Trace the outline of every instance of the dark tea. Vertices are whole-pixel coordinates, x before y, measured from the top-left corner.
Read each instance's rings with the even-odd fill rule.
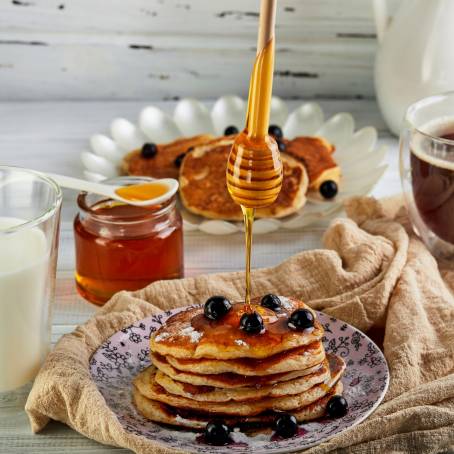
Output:
[[[415,203],[420,216],[429,229],[441,239],[454,245],[454,123],[447,127],[437,128],[431,131],[431,135],[445,140],[439,140],[422,137],[411,144],[410,162],[411,168],[411,179]]]

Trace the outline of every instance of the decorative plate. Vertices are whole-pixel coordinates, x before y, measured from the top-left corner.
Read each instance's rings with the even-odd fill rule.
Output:
[[[287,104],[279,98],[273,96],[271,108],[270,123],[282,126],[285,137],[291,139],[297,136],[322,136],[336,146],[335,158],[342,170],[342,178],[338,195],[332,201],[325,201],[315,195],[308,194],[308,201],[300,211],[283,219],[259,219],[254,224],[254,234],[260,234],[275,231],[281,228],[288,229],[298,229],[332,215],[341,209],[343,200],[351,196],[367,195],[379,180],[387,168],[383,161],[388,148],[382,147],[376,149],[377,135],[376,129],[370,126],[355,131],[355,124],[352,115],[348,113],[338,113],[325,122],[322,108],[317,103],[304,103],[289,114]],[[223,96],[216,101],[211,111],[202,103],[194,99],[184,99],[177,103],[172,118],[155,106],[149,106],[140,111],[137,126],[123,118],[114,119],[110,126],[111,137],[100,134],[93,135],[90,139],[90,150],[81,153],[85,177],[92,181],[99,181],[119,175],[119,165],[124,155],[131,150],[139,148],[146,142],[167,143],[180,137],[208,133],[221,136],[227,126],[233,125],[242,130],[245,121],[246,101],[236,96]],[[242,223],[207,219],[182,210],[185,231],[199,230],[212,234],[229,234],[242,230]]]
[[[90,369],[92,377],[110,409],[115,413],[124,430],[152,440],[170,449],[181,449],[195,453],[228,454],[234,452],[239,454],[254,453],[286,453],[314,446],[358,424],[371,414],[383,399],[389,385],[389,373],[386,361],[381,351],[367,336],[348,324],[319,312],[318,317],[325,330],[324,344],[327,351],[339,355],[345,359],[347,367],[342,379],[344,387],[343,394],[349,404],[349,412],[345,417],[338,419],[325,418],[312,422],[301,424],[298,435],[290,439],[275,440],[268,434],[249,436],[240,432],[233,432],[234,443],[224,447],[214,447],[199,441],[198,433],[156,424],[142,417],[134,407],[131,397],[133,379],[143,369],[150,365],[149,352],[150,335],[158,329],[169,316],[184,310],[180,308],[144,319],[116,333],[99,347],[90,360]]]

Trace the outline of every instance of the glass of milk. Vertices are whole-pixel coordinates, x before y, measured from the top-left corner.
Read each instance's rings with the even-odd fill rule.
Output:
[[[62,197],[61,191],[55,182],[40,173],[20,168],[0,166],[0,393],[20,388],[34,378],[50,348],[51,314],[51,306],[54,295],[60,212]]]

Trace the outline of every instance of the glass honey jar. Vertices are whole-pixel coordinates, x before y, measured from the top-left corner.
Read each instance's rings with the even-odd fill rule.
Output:
[[[175,195],[159,205],[143,207],[129,205],[86,192],[81,192],[77,200],[79,211],[74,220],[74,226],[76,261],[76,284],[79,294],[91,302],[100,305],[109,300],[113,294],[121,290],[137,290],[157,280],[180,278],[184,275],[182,218],[177,209]],[[147,183],[153,180],[143,177],[120,177],[102,182],[107,184],[124,185]]]

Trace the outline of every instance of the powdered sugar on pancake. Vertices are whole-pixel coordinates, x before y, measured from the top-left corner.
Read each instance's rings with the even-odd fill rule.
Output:
[[[181,335],[183,336],[187,336],[189,337],[191,342],[194,343],[198,343],[204,334],[197,331],[191,326],[190,326],[186,328],[185,328],[181,331]]]
[[[249,347],[249,346],[244,340],[240,339],[237,339],[234,341],[236,345],[240,346]]]
[[[165,332],[158,334],[155,338],[155,342],[160,342],[167,339],[171,336],[171,334],[167,332]]]
[[[287,311],[291,311],[294,307],[292,301],[289,299],[283,296],[280,296],[278,297],[281,302],[282,307]]]

